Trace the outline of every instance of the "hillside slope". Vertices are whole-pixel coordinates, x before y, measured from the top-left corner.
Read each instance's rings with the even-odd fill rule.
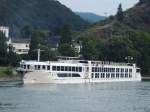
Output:
[[[120,15],[112,16],[103,21],[99,22],[95,24],[79,35],[80,39],[82,39],[83,43],[83,48],[82,53],[84,58],[89,60],[93,59],[94,60],[103,60],[119,62],[125,62],[136,63],[141,69],[142,76],[150,77],[150,0],[141,0],[141,2],[137,3],[134,7],[122,13],[122,10],[120,14],[122,15],[120,16]],[[123,19],[120,19],[117,17],[123,17]],[[122,16],[123,13],[124,16]],[[133,57],[132,59],[130,58]]]
[[[93,23],[98,22],[105,19],[105,17],[103,16],[98,15],[93,13],[85,12],[75,12],[76,14],[80,16],[80,17],[86,21],[90,22],[88,23]]]
[[[0,25],[9,26],[11,30],[11,34],[14,36],[18,36],[21,28],[22,28],[27,25],[34,26],[32,27],[44,30],[49,30],[58,27],[60,27],[65,24],[70,24],[74,29],[79,30],[79,29],[84,27],[87,23],[78,16],[74,14],[71,10],[63,5],[59,2],[55,0],[0,0]]]
[[[146,0],[142,3],[138,3],[132,8],[124,12],[124,18],[123,22],[121,22],[117,21],[116,16],[112,16],[105,20],[101,22],[99,22],[94,25],[81,34],[84,37],[90,37],[103,38],[108,37],[108,38],[114,35],[127,34],[127,32],[131,31],[132,30],[138,30],[148,32],[150,32],[150,5],[149,0]]]

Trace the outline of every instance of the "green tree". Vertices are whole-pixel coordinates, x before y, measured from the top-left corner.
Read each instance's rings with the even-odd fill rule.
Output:
[[[124,18],[124,13],[122,8],[122,4],[119,4],[119,5],[116,17],[118,18],[116,19],[120,22],[123,22]]]
[[[44,45],[40,45],[39,47],[42,51],[41,52],[41,60],[44,61],[50,61],[57,60],[57,55],[56,51],[52,51],[49,47]]]
[[[7,56],[7,48],[6,39],[5,35],[1,32],[0,33],[0,65],[6,65],[8,63]]]
[[[59,45],[67,43],[67,44],[71,45],[72,38],[71,37],[71,31],[69,26],[68,25],[64,25],[62,29],[61,28],[61,33],[60,34],[61,36],[60,40]]]
[[[96,41],[91,40],[87,40],[83,42],[83,44],[82,51],[81,51],[84,59],[89,60],[97,60],[98,58],[98,53],[96,47],[96,43],[97,45]]]
[[[75,52],[74,48],[72,48],[69,44],[65,43],[63,44],[61,44],[58,48],[59,53],[63,56],[71,56],[71,57],[75,56],[76,53]]]
[[[29,54],[30,59],[34,60],[37,59],[37,54],[35,50],[39,49],[38,48],[39,43],[40,44],[37,32],[34,32],[31,37],[30,45],[30,49],[28,54]]]
[[[34,31],[31,37],[30,45],[30,49],[28,54],[29,54],[30,59],[34,60],[37,59],[37,49],[42,45],[47,46],[46,40],[47,34],[46,32],[40,31]]]
[[[27,25],[25,26],[21,29],[21,37],[24,38],[31,38],[33,31],[32,27]]]
[[[19,55],[13,52],[13,48],[10,47],[9,50],[8,55],[7,53],[8,63],[10,66],[16,66],[14,67],[18,66],[19,62],[21,59]]]

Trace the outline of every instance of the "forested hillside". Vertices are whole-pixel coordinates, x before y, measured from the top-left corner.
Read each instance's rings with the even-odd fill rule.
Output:
[[[75,13],[81,17],[81,18],[90,23],[93,23],[98,22],[105,19],[105,17],[103,16],[98,15],[93,13],[87,12],[77,12]]]
[[[87,26],[87,23],[78,16],[73,13],[70,9],[63,5],[59,2],[55,0],[0,0],[0,27],[1,25],[5,26],[9,26],[11,31],[11,34],[14,36],[19,36],[20,30],[25,26],[29,26],[37,29],[44,30],[52,30],[55,28],[63,26],[65,24],[69,24],[74,29],[79,30],[85,27],[86,24]]]
[[[84,58],[87,59],[100,60],[104,60],[122,62],[126,62],[137,63],[142,69],[142,74],[145,76],[150,76],[150,0],[140,0],[135,6],[124,12],[121,4],[119,5],[118,10],[115,16],[111,16],[105,20],[101,22],[99,22],[95,24],[79,35],[80,39],[84,42],[83,47],[82,53]],[[131,57],[133,57],[133,61],[132,59]]]

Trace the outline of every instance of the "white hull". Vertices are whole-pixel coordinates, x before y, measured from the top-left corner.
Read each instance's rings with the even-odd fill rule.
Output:
[[[30,72],[26,74],[25,75],[23,80],[24,82],[24,84],[44,84],[48,83],[63,84],[68,84],[83,83],[95,83],[110,82],[126,82],[137,81],[141,81],[141,77],[139,76],[140,77],[128,78],[101,78],[95,79],[97,78],[93,79],[77,78],[67,77],[69,78],[60,78],[55,76],[51,76],[49,72],[41,71],[32,71],[34,72]]]

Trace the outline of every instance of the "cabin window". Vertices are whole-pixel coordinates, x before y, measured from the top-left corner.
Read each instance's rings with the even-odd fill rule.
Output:
[[[82,72],[82,67],[79,67],[79,72]]]
[[[96,66],[95,68],[95,72],[98,72],[98,68]]]
[[[60,71],[60,66],[57,66],[57,71]]]
[[[72,67],[72,71],[76,72],[75,71],[75,67]]]
[[[105,73],[101,73],[101,78],[105,78]]]
[[[123,72],[122,74],[121,72],[121,78],[125,77],[124,76]]]
[[[91,77],[94,78],[94,73],[92,73]]]
[[[65,67],[65,71],[68,71],[68,67],[66,65]]]
[[[50,70],[50,66],[47,66],[47,70]]]
[[[44,71],[46,69],[45,65],[43,65],[42,68]]]
[[[119,78],[119,73],[116,73],[116,78]]]
[[[125,73],[125,77],[127,78],[128,77],[128,73]]]
[[[26,65],[24,65],[24,69],[26,69]]]
[[[64,71],[65,69],[65,67],[63,66],[61,66],[61,71]]]
[[[35,70],[37,70],[37,65],[35,65]]]
[[[102,72],[102,68],[99,68],[99,72]]]
[[[111,78],[114,78],[115,76],[115,74],[113,72],[111,75]]]
[[[106,75],[106,78],[110,78],[110,74],[108,72]]]
[[[79,70],[77,66],[76,68],[76,72],[80,71]]]
[[[116,68],[116,72],[119,72],[119,68]]]
[[[113,67],[112,72],[115,72],[115,68],[114,69]]]
[[[30,65],[27,65],[27,69],[30,69]]]
[[[129,78],[132,78],[132,74],[129,74]]]
[[[130,74],[132,71],[132,69],[129,69]]]
[[[95,75],[95,78],[99,78],[99,74],[97,72]]]
[[[123,67],[121,70],[122,74],[124,71]]]
[[[71,71],[71,67],[69,67],[69,71]]]
[[[38,65],[38,70],[40,70],[40,65]]]
[[[95,68],[93,67],[92,67],[92,71],[93,73]]]
[[[125,72],[128,72],[128,69],[125,69]]]
[[[52,70],[55,71],[56,71],[56,66],[52,66]]]

